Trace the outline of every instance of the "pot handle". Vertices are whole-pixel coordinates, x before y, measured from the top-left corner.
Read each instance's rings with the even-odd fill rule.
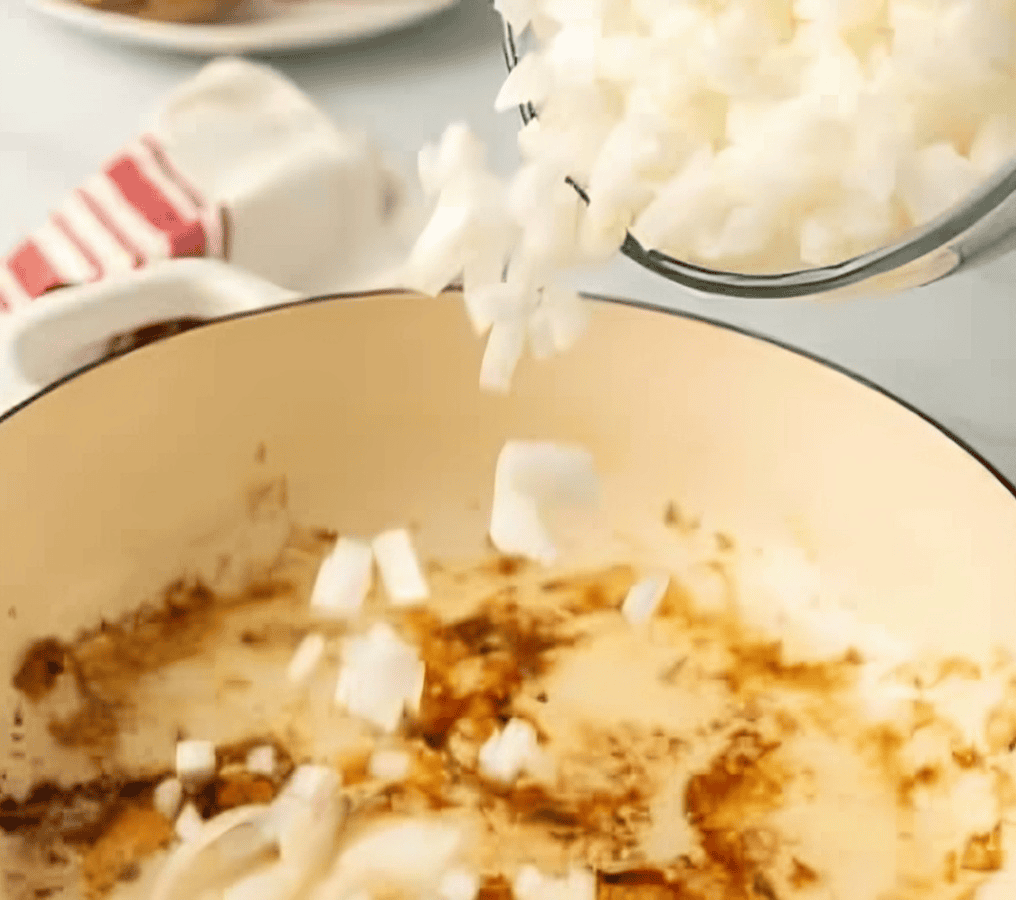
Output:
[[[95,283],[58,289],[10,316],[3,337],[10,349],[10,361],[0,376],[0,413],[83,366],[107,356],[115,338],[158,323],[182,323],[175,329],[168,326],[166,333],[236,313],[260,309],[298,299],[300,295],[214,258],[172,259]]]

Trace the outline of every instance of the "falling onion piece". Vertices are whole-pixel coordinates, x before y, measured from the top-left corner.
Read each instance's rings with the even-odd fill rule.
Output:
[[[418,711],[424,684],[425,668],[415,648],[401,640],[389,625],[380,623],[373,625],[365,636],[348,638],[343,642],[342,665],[335,692],[335,702],[352,714],[363,718],[383,731],[392,732],[398,727],[404,711]]]
[[[371,777],[380,781],[393,782],[404,780],[410,773],[412,766],[412,758],[406,751],[387,749],[381,749],[374,752],[369,759],[368,768]]]
[[[174,827],[175,833],[181,841],[188,842],[196,839],[200,834],[205,823],[193,803],[187,803],[177,817]]]
[[[598,495],[598,486],[591,454],[582,447],[545,441],[509,441],[503,447],[496,463],[490,529],[491,540],[501,552],[549,563],[556,558],[557,551],[541,519],[540,509],[546,505],[587,506],[595,503]]]
[[[481,362],[480,385],[482,389],[495,393],[506,394],[510,392],[513,376],[524,351],[527,333],[525,320],[518,318],[503,318],[495,321],[488,335],[485,351]]]
[[[482,746],[479,755],[480,769],[488,778],[506,784],[514,782],[518,777],[536,757],[538,746],[536,731],[530,723],[524,720],[512,718],[503,729],[494,733]]]
[[[516,34],[521,34],[529,25],[536,11],[537,5],[535,0],[495,0],[494,7],[510,25]]]
[[[546,564],[553,563],[557,556],[557,550],[541,519],[539,509],[534,500],[510,488],[506,487],[499,490],[495,488],[489,532],[492,543],[504,554],[525,557]]]
[[[294,653],[287,669],[287,680],[293,684],[304,684],[314,672],[323,657],[325,646],[325,639],[323,635],[316,633],[312,633],[305,636],[300,643]]]
[[[633,585],[629,590],[622,604],[621,611],[626,620],[633,625],[639,625],[648,621],[656,612],[667,590],[670,580],[669,575],[659,574],[646,577]]]
[[[384,532],[375,537],[372,544],[374,554],[386,592],[394,605],[401,606],[413,605],[427,599],[430,592],[409,533],[407,529],[393,529]]]
[[[275,771],[277,761],[275,748],[270,745],[261,745],[251,749],[247,755],[245,763],[246,769],[253,774],[272,776]]]
[[[179,812],[183,797],[183,783],[177,778],[167,778],[159,783],[156,787],[153,794],[153,806],[166,820],[173,821]]]
[[[261,830],[271,836],[278,846],[281,862],[301,874],[301,885],[310,875],[319,875],[334,851],[336,839],[346,817],[347,805],[340,792],[341,778],[338,772],[330,767],[321,765],[303,765],[296,769],[285,787],[269,809]]]
[[[565,877],[546,876],[533,866],[529,865],[521,868],[513,883],[513,894],[517,900],[596,900],[596,879],[592,872],[574,866]]]
[[[211,741],[201,740],[184,740],[178,742],[176,748],[176,772],[179,779],[184,783],[197,784],[203,784],[214,776],[216,769],[216,753],[215,746]]]
[[[312,609],[319,614],[330,617],[351,617],[359,612],[371,586],[373,557],[371,547],[363,541],[342,537],[328,556],[321,563],[313,589],[310,604]]]
[[[585,300],[575,291],[548,284],[543,291],[543,307],[546,311],[553,336],[555,347],[558,353],[570,350],[587,328],[589,322],[591,306],[589,301]]]
[[[575,230],[579,204],[570,190],[561,187],[562,173],[537,173],[552,188],[553,201],[535,217],[521,183],[508,186],[488,170],[477,140],[462,125],[449,126],[437,147],[426,147],[419,155],[420,178],[427,192],[437,197],[431,217],[423,229],[400,276],[403,285],[429,295],[436,294],[461,274],[466,309],[475,331],[482,336],[490,329],[480,375],[481,389],[506,394],[529,335],[535,355],[541,358],[571,345],[585,324],[572,295],[553,289],[551,276],[561,268],[585,261],[569,234]],[[502,281],[509,258],[508,282]]]
[[[221,881],[221,866],[236,864],[246,858],[252,859],[276,842],[281,860],[290,864],[300,888],[304,871],[309,874],[305,849],[291,859],[287,859],[287,850],[277,830],[272,828],[272,814],[278,810],[280,799],[288,793],[284,790],[270,807],[255,805],[228,810],[203,823],[192,805],[187,806],[177,823],[177,831],[184,840],[170,855],[164,864],[152,889],[149,900],[191,900],[202,895],[202,888],[210,888]],[[311,807],[310,814],[297,822],[298,829],[297,842],[304,848],[320,849],[323,842],[315,839],[321,833],[322,808]],[[186,815],[194,817],[186,826],[186,838],[181,826]],[[335,834],[328,835],[328,851],[333,850]]]
[[[464,841],[464,833],[456,825],[437,819],[419,817],[384,822],[362,834],[345,847],[328,877],[314,895],[321,898],[350,897],[379,885],[395,891],[398,896],[433,896],[442,876],[456,860]]]
[[[480,889],[480,878],[473,872],[465,868],[457,867],[449,870],[443,875],[437,889],[438,900],[476,900]]]

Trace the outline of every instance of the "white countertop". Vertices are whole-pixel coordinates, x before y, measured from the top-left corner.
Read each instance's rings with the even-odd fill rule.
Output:
[[[584,279],[582,286],[591,291],[630,296],[697,312],[757,330],[835,361],[883,385],[959,434],[1016,482],[1016,255],[987,267],[905,295],[832,304],[800,302],[763,303],[700,300],[622,260]],[[0,247],[7,247],[42,221],[47,211],[121,143],[135,134],[140,121],[164,92],[201,66],[201,60],[126,49],[75,34],[26,13],[22,0],[5,0],[0,11]],[[461,6],[424,25],[360,45],[272,60],[338,120],[368,130],[385,148],[411,158],[422,143],[437,136],[449,120],[465,119],[490,143],[497,167],[507,170],[515,159],[516,118],[494,114],[491,103],[504,73],[498,25],[485,0],[462,0]]]

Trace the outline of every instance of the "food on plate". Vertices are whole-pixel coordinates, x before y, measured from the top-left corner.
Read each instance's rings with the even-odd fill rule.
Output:
[[[222,21],[240,5],[244,0],[80,0],[85,4],[100,9],[131,14],[144,18],[169,22],[198,23],[210,23]]]
[[[0,853],[10,900],[52,896],[154,900],[679,900],[887,900],[997,900],[1009,896],[1016,873],[1016,662],[1002,654],[973,659],[919,653],[840,607],[804,556],[788,547],[741,548],[730,537],[679,522],[670,505],[661,519],[673,562],[662,568],[623,558],[576,572],[560,564],[568,539],[554,513],[564,507],[580,511],[597,498],[591,459],[579,446],[511,441],[499,457],[490,524],[495,555],[469,563],[427,558],[412,529],[394,528],[375,536],[293,528],[272,566],[240,593],[217,593],[193,578],[173,584],[161,599],[69,641],[40,635],[11,676],[23,699],[15,726],[93,773],[82,779],[57,771],[20,779],[12,764],[0,793]]]
[[[647,247],[708,268],[751,274],[769,274],[834,264],[894,242],[967,196],[1016,155],[1016,8],[1011,1],[946,0],[935,5],[913,0],[730,0],[674,4],[665,0],[501,0],[498,7],[527,51],[509,75],[495,102],[501,111],[527,107],[535,114],[517,136],[523,163],[507,182],[485,168],[482,146],[459,125],[420,157],[421,182],[438,199],[433,217],[420,239],[414,286],[433,292],[461,274],[472,318],[480,332],[491,329],[487,386],[501,386],[528,339],[536,356],[550,351],[560,268],[599,262],[618,250],[628,230]]]

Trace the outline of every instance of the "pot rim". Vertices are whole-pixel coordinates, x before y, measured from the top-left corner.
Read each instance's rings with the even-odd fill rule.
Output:
[[[674,308],[661,303],[582,292],[581,297],[600,303],[620,305],[699,323],[759,341],[812,362],[846,377],[891,401],[903,410],[921,419],[963,451],[983,468],[1016,500],[1016,485],[979,451],[963,438],[932,416],[887,388],[847,367],[812,351],[744,326],[723,321],[698,313]],[[313,304],[411,295],[412,291],[395,288],[320,295],[283,302],[266,308],[239,311],[212,318],[155,342],[160,343],[185,338],[189,333],[232,321],[271,314],[280,311]],[[3,436],[2,428],[7,422],[45,396],[92,370],[105,365],[114,364],[120,356],[97,359],[69,372],[8,409],[0,412],[0,440]],[[127,350],[121,357],[146,349],[148,344]]]

